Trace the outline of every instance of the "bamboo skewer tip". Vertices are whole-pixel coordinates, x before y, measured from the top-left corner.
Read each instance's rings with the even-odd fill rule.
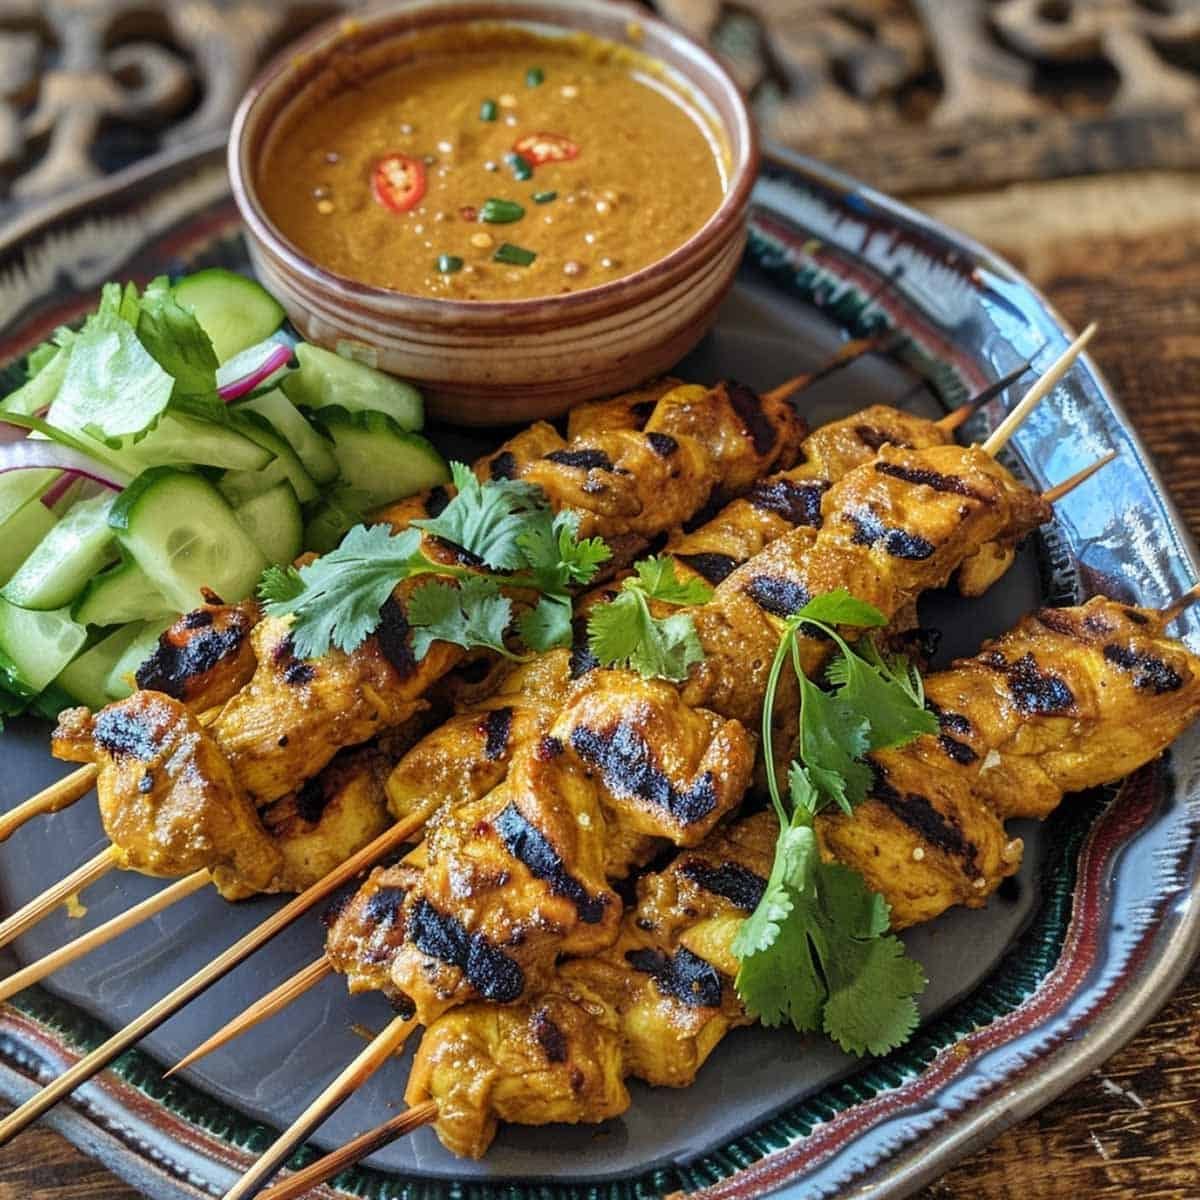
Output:
[[[163,1078],[168,1078],[185,1069],[284,1009],[334,971],[327,955],[323,955],[305,967],[255,1002],[205,1040],[166,1072]]]
[[[1043,493],[1042,498],[1045,502],[1053,504],[1067,495],[1099,471],[1117,458],[1119,452],[1114,449]]]
[[[1073,341],[1039,378],[1020,401],[982,445],[981,450],[993,457],[1003,448],[1030,413],[1069,371],[1095,334],[1098,326],[1093,322]]]
[[[1197,583],[1159,612],[1164,626],[1171,623],[1184,613],[1187,609],[1200,600],[1200,583]]]

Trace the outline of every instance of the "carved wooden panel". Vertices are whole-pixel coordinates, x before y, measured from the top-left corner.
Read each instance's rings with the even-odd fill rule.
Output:
[[[749,94],[766,137],[838,163],[893,192],[940,190],[1020,179],[1148,166],[1200,167],[1200,0],[656,0],[660,13],[717,49]],[[0,218],[21,205],[82,183],[148,153],[223,127],[257,64],[291,37],[341,9],[370,7],[364,0],[0,0]]]

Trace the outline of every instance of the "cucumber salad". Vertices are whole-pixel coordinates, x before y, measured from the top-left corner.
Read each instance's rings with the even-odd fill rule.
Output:
[[[412,386],[359,362],[299,340],[285,328],[285,310],[257,282],[221,269],[208,269],[174,281],[156,277],[141,291],[133,283],[105,285],[98,308],[76,329],[63,327],[28,356],[28,379],[0,405],[0,718],[28,710],[51,715],[70,703],[100,706],[131,693],[131,678],[171,621],[214,593],[229,603],[249,597],[268,564],[288,564],[304,551],[326,552],[371,510],[450,479],[445,460],[422,435],[422,398]]]

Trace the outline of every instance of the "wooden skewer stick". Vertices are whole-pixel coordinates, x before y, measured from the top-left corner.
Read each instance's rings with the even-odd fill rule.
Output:
[[[115,868],[116,862],[112,846],[106,846],[102,851],[69,875],[43,892],[14,913],[0,924],[0,946],[6,945],[43,919],[70,896],[84,889]]]
[[[1097,326],[1093,322],[1079,336],[1040,377],[1012,411],[982,445],[984,452],[994,457],[1004,446],[1033,409],[1057,384],[1070,369],[1096,332]]]
[[[1026,362],[995,381],[964,403],[934,423],[944,432],[952,432],[960,427],[980,408],[1017,381],[1030,370],[1031,363]]]
[[[95,764],[85,764],[6,813],[0,816],[0,842],[4,842],[14,833],[35,817],[50,814],[68,807],[84,797],[94,785],[100,770]],[[203,712],[198,719],[205,726],[211,724],[220,712],[219,706]]]
[[[1052,487],[1042,494],[1042,500],[1052,504],[1064,497],[1117,457],[1118,451],[1112,450],[1102,457],[1074,474],[1067,479]]]
[[[6,1144],[70,1093],[108,1065],[123,1052],[159,1026],[257,950],[261,946],[347,882],[408,842],[422,827],[428,814],[420,812],[392,827],[247,934],[138,1017],[0,1121],[0,1147]]]
[[[785,400],[798,391],[855,361],[871,351],[881,348],[883,340],[878,334],[844,342],[826,363],[810,372],[799,374],[781,384],[762,394],[762,399],[771,402]]]
[[[308,1135],[373,1075],[399,1050],[418,1024],[414,1019],[396,1016],[308,1107],[225,1195],[224,1200],[247,1200],[258,1193]]]
[[[209,871],[201,869],[177,881],[167,888],[42,958],[28,965],[0,983],[0,1002],[5,1001],[26,988],[40,981],[60,968],[84,956],[207,885],[210,880]]]
[[[253,1004],[199,1045],[165,1073],[165,1079],[188,1067],[282,1010],[333,972],[334,968],[326,955],[322,954],[317,960],[302,969]]]
[[[1192,605],[1200,600],[1200,582],[1191,588],[1162,610],[1160,615],[1164,626],[1175,620]]]
[[[409,1108],[289,1176],[282,1182],[261,1193],[261,1200],[295,1200],[352,1165],[394,1141],[434,1121],[439,1113],[437,1103],[431,1100]]]
[[[5,841],[32,818],[57,812],[75,803],[89,792],[94,785],[99,773],[96,764],[86,764],[55,782],[0,817],[0,842]]]

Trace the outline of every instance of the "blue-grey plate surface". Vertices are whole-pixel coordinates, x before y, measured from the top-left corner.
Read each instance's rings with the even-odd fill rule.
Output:
[[[1046,825],[1018,825],[1029,849],[1015,886],[981,912],[957,911],[905,937],[931,977],[919,1037],[885,1061],[860,1063],[787,1032],[740,1030],[725,1040],[692,1088],[672,1093],[635,1086],[632,1110],[602,1128],[505,1129],[484,1163],[454,1161],[424,1129],[338,1181],[356,1195],[449,1197],[468,1181],[479,1198],[534,1194],[519,1184],[540,1180],[539,1200],[602,1194],[614,1200],[680,1190],[745,1197],[780,1188],[796,1196],[901,1196],[1068,1085],[1144,1024],[1186,968],[1195,947],[1200,738],[1194,730],[1121,790],[1071,799]],[[908,335],[896,356],[867,358],[803,394],[813,424],[880,400],[937,413],[1027,359],[1044,367],[1067,341],[1058,319],[1025,280],[971,242],[807,160],[768,160],[758,187],[746,264],[713,332],[679,371],[700,381],[732,376],[762,388],[822,361],[846,334],[887,327]],[[362,1044],[351,1025],[380,1028],[390,1013],[378,998],[347,999],[340,981],[331,978],[278,1018],[203,1062],[180,1082],[163,1082],[160,1071],[259,994],[320,953],[323,932],[317,919],[302,921],[167,1024],[51,1118],[68,1136],[156,1198],[220,1194],[275,1128],[292,1119]],[[1013,463],[1038,486],[1057,482],[1114,446],[1120,459],[1057,506],[1055,526],[1024,549],[1014,570],[981,602],[932,596],[922,617],[944,631],[943,655],[970,652],[1038,602],[1065,603],[1097,591],[1156,605],[1197,581],[1193,547],[1115,399],[1086,358],[1017,433]],[[0,362],[11,362],[59,323],[85,311],[104,280],[246,262],[219,147],[135,170],[28,222],[0,250]],[[261,919],[275,901],[228,906],[206,891],[70,968],[0,1012],[0,1093],[14,1100],[145,1007]],[[91,800],[26,828],[0,849],[0,908],[9,911],[97,851],[103,839]],[[157,890],[159,882],[122,874],[90,888],[82,922],[58,913],[14,945],[21,962],[42,954]],[[7,809],[64,771],[47,754],[45,725],[25,721],[0,739],[0,809]],[[399,1107],[405,1073],[403,1060],[381,1072],[319,1132],[318,1146],[338,1144]],[[976,437],[1016,398],[1008,393],[967,430]],[[1195,645],[1200,626],[1190,613],[1179,628]]]

